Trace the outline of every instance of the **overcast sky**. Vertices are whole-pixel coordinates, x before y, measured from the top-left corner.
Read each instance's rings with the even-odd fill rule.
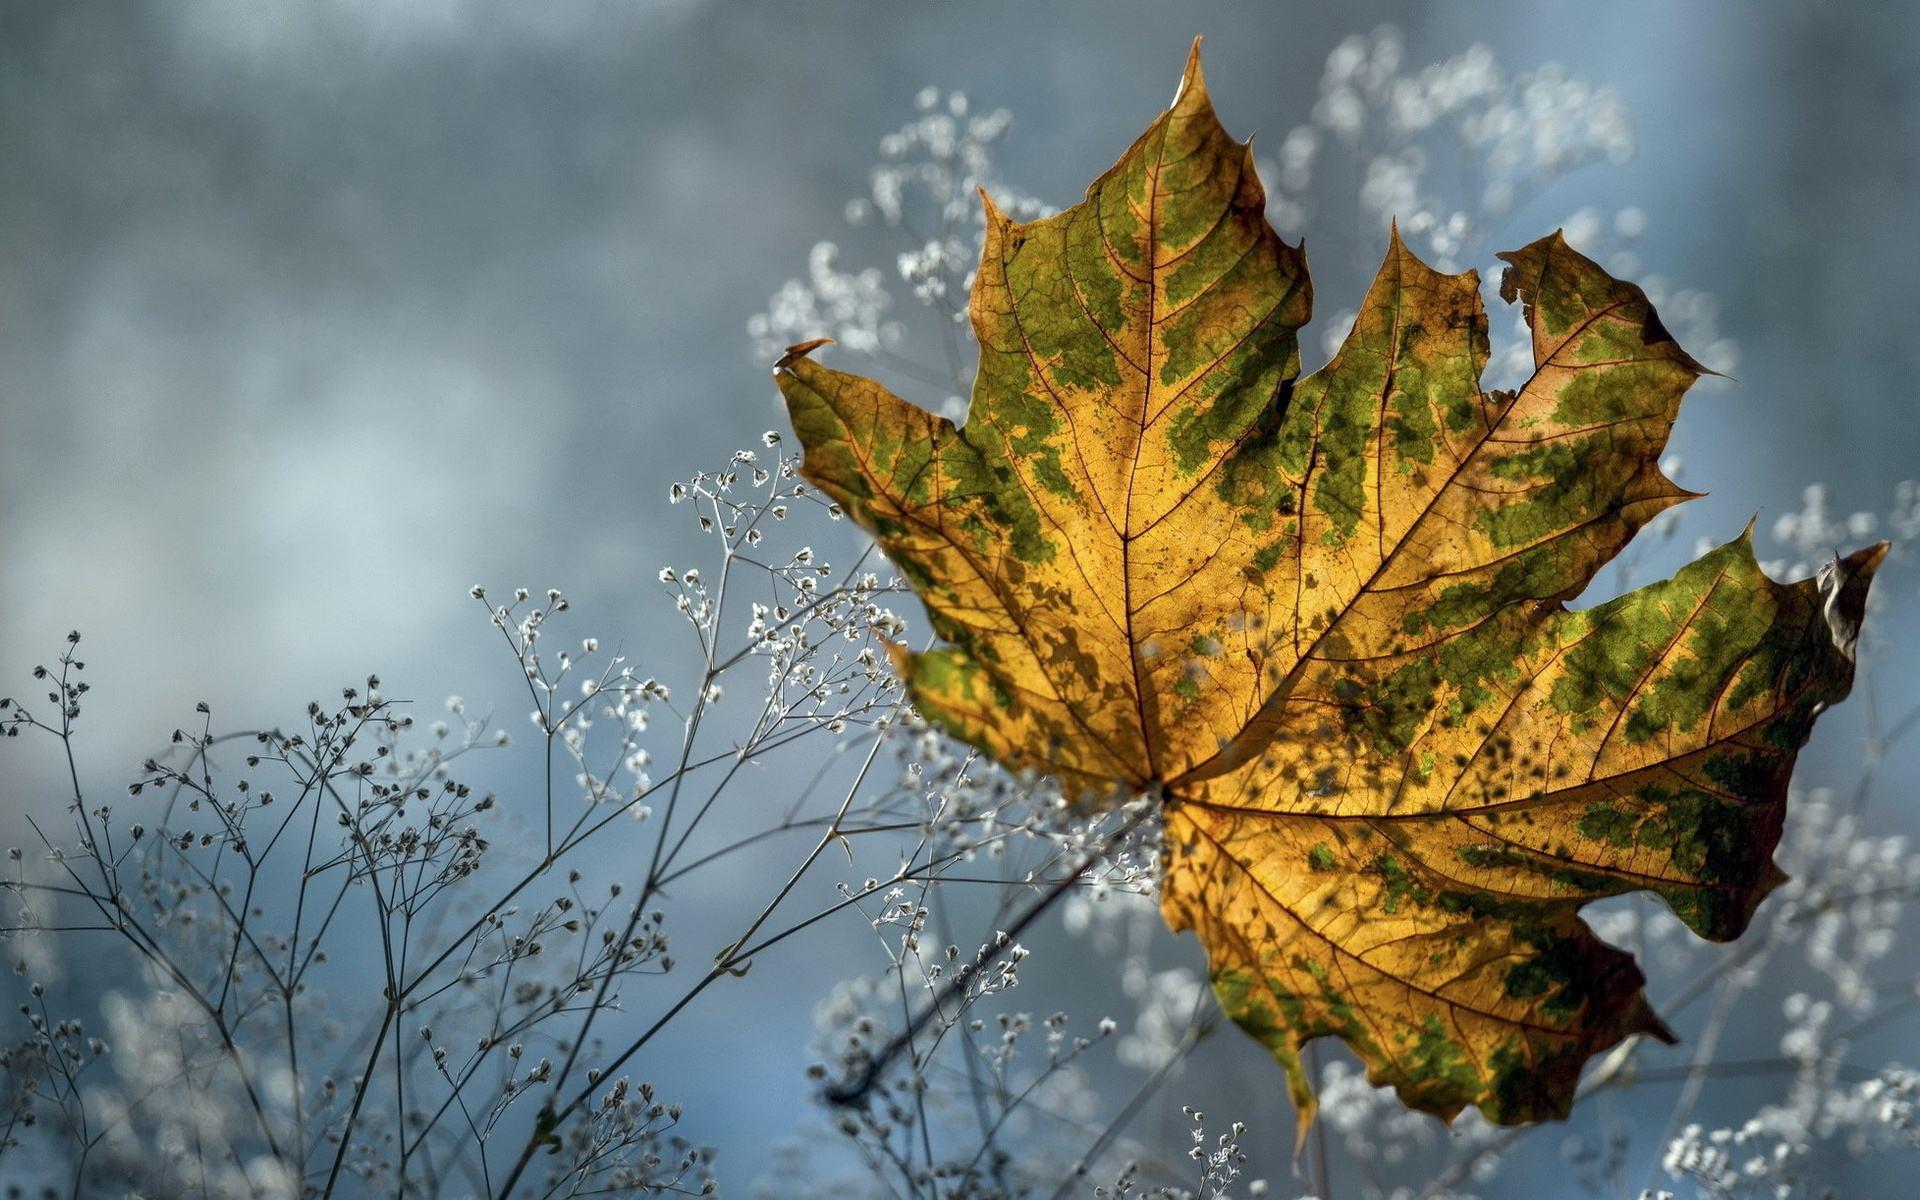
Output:
[[[1635,117],[1639,151],[1630,165],[1572,177],[1528,215],[1547,225],[1583,203],[1640,206],[1649,222],[1638,251],[1651,272],[1720,297],[1722,329],[1743,347],[1737,382],[1690,403],[1675,442],[1709,501],[1688,509],[1688,534],[1729,538],[1749,516],[1790,510],[1806,482],[1830,481],[1839,509],[1883,508],[1895,480],[1920,471],[1912,281],[1920,278],[1920,25],[1896,5],[1611,3],[1236,4],[539,3],[199,0],[149,6],[65,1],[0,10],[0,693],[16,690],[71,626],[86,630],[99,741],[130,766],[202,698],[237,721],[271,722],[375,669],[397,696],[511,698],[516,683],[467,585],[566,587],[585,631],[644,650],[658,629],[656,569],[691,546],[663,503],[667,483],[782,423],[764,363],[749,354],[744,324],[822,236],[841,239],[850,261],[889,265],[897,243],[843,227],[843,202],[862,191],[878,138],[911,116],[914,92],[931,82],[1014,112],[1001,174],[1047,202],[1069,203],[1168,100],[1191,36],[1207,34],[1209,80],[1231,129],[1277,136],[1305,116],[1329,48],[1390,18],[1405,29],[1412,66],[1485,42],[1516,72],[1553,60],[1620,93]],[[0,765],[0,830],[50,784],[35,767]],[[1354,304],[1364,280],[1335,267],[1316,281],[1323,314]]]
[[[1309,6],[957,5],[773,4],[486,5],[456,0],[271,6],[244,0],[9,6],[0,22],[0,537],[1,671],[18,672],[74,624],[85,629],[112,724],[152,725],[182,699],[281,704],[371,668],[425,690],[478,689],[481,645],[464,592],[469,581],[563,585],[611,631],[647,619],[645,587],[677,544],[657,502],[667,477],[718,459],[778,420],[764,365],[750,358],[741,325],[822,236],[884,266],[898,245],[843,230],[842,202],[862,189],[877,138],[904,120],[922,83],[956,87],[1015,114],[1003,175],[1044,200],[1068,202],[1164,102],[1191,34],[1209,33],[1209,72],[1233,128],[1277,136],[1306,113],[1327,50],[1343,36],[1397,16],[1414,65],[1486,40],[1513,71],[1551,60],[1622,93],[1638,122],[1635,162],[1569,180],[1538,211],[1544,225],[1584,202],[1638,204],[1648,215],[1647,270],[1715,293],[1744,352],[1738,383],[1690,407],[1677,441],[1718,507],[1696,518],[1715,537],[1757,510],[1779,510],[1813,477],[1834,481],[1843,507],[1875,507],[1916,451],[1907,281],[1920,277],[1920,245],[1904,231],[1920,198],[1915,26],[1880,6],[1731,6],[1611,5],[1543,17],[1530,5]],[[1321,272],[1321,312],[1350,307],[1362,282]]]

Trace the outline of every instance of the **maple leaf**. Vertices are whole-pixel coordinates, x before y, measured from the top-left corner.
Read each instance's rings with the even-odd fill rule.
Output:
[[[1211,108],[1195,49],[1175,101],[1072,209],[1023,225],[987,206],[984,251],[970,303],[981,362],[965,428],[808,358],[819,342],[792,349],[776,367],[811,479],[873,535],[923,599],[942,645],[895,660],[923,714],[1008,765],[1056,774],[1081,794],[1157,791],[1166,827],[1162,906],[1170,926],[1199,934],[1222,1007],[1283,1063],[1304,1129],[1314,1106],[1299,1050],[1312,1037],[1339,1036],[1408,1105],[1450,1118],[1470,1103],[1501,1124],[1565,1116],[1583,1063],[1630,1034],[1669,1039],[1631,955],[1601,942],[1577,914],[1592,899],[1647,889],[1705,938],[1735,937],[1782,875],[1773,863],[1793,760],[1817,713],[1846,695],[1868,584],[1885,544],[1839,559],[1817,580],[1781,586],[1761,572],[1745,534],[1663,581],[1579,612],[1565,606],[1650,518],[1688,497],[1657,465],[1683,393],[1704,370],[1673,341],[1639,288],[1612,277],[1554,235],[1508,255],[1501,296],[1524,303],[1536,368],[1514,393],[1480,390],[1489,342],[1476,274],[1438,274],[1394,238],[1344,347],[1322,371],[1300,380],[1296,335],[1312,304],[1304,256],[1269,228],[1249,146],[1229,138]]]

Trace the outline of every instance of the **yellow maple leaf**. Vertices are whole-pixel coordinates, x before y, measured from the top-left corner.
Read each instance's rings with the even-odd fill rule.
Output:
[[[1296,337],[1312,306],[1304,256],[1269,228],[1249,146],[1229,138],[1212,110],[1195,49],[1175,101],[1072,209],[1023,225],[987,206],[985,246],[970,305],[981,361],[964,429],[807,356],[821,343],[793,348],[775,372],[806,452],[804,473],[874,535],[924,601],[942,645],[897,661],[923,714],[1008,765],[1056,774],[1078,793],[1155,792],[1163,799],[1165,918],[1202,938],[1222,1007],[1284,1064],[1304,1128],[1314,1104],[1298,1051],[1309,1038],[1337,1035],[1408,1105],[1451,1118],[1469,1103],[1503,1124],[1565,1115],[1586,1060],[1632,1033],[1666,1037],[1631,956],[1600,941],[1577,914],[1585,902],[1634,890],[1654,891],[1699,935],[1731,939],[1782,877],[1773,862],[1792,762],[1817,713],[1846,695],[1867,586],[1885,545],[1836,561],[1819,580],[1779,586],[1760,572],[1745,534],[1665,580],[1582,612],[1564,606],[1655,515],[1688,497],[1657,466],[1683,393],[1704,370],[1673,341],[1639,288],[1612,277],[1554,235],[1507,255],[1502,298],[1524,302],[1536,369],[1516,392],[1482,391],[1488,332],[1476,275],[1436,273],[1395,237],[1349,337],[1327,368],[1300,380]]]

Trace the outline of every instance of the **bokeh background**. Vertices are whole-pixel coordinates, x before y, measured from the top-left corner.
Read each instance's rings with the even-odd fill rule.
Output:
[[[693,552],[693,531],[664,505],[666,486],[784,422],[745,325],[822,237],[839,242],[845,262],[891,268],[900,231],[845,225],[845,201],[863,192],[878,140],[913,115],[913,96],[930,83],[1014,113],[998,174],[1044,202],[1068,204],[1166,102],[1192,35],[1206,34],[1208,77],[1232,131],[1283,134],[1312,108],[1327,52],[1348,35],[1394,21],[1415,67],[1484,42],[1510,71],[1552,62],[1617,93],[1635,119],[1634,158],[1570,173],[1510,217],[1517,244],[1585,204],[1646,214],[1635,251],[1648,272],[1719,297],[1718,328],[1741,349],[1734,380],[1691,399],[1672,443],[1707,500],[1686,508],[1668,556],[1800,507],[1804,485],[1825,480],[1837,511],[1884,510],[1897,481],[1920,471],[1912,281],[1920,278],[1920,18],[1897,5],[1612,3],[897,5],[670,0],[628,4],[199,0],[149,6],[62,1],[0,11],[0,691],[10,691],[77,626],[88,638],[91,753],[128,771],[202,699],[237,721],[271,723],[375,670],[393,694],[433,703],[454,691],[523,729],[524,695],[467,585],[564,587],[588,631],[645,660],[668,617],[654,573]],[[682,1044],[655,1071],[739,1177],[803,1116],[810,1007],[868,946],[849,937],[843,963],[830,937],[787,966],[782,988],[715,999],[707,1035],[752,1050],[725,1077],[704,1071],[712,1045]],[[1378,248],[1307,230],[1322,314],[1353,306]],[[20,841],[22,812],[59,800],[53,764],[11,754],[0,765],[0,837]],[[1911,697],[1913,578],[1901,574],[1876,615],[1890,658],[1870,685]],[[1208,1086],[1291,1140],[1272,1064],[1244,1053]],[[1855,745],[1843,724],[1824,731],[1807,762],[1844,764]],[[1911,794],[1893,794],[1880,817],[1892,827],[1916,825]]]

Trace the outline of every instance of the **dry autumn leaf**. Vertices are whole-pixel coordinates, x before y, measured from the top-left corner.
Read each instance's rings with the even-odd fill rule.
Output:
[[[1312,1037],[1338,1036],[1410,1106],[1451,1117],[1470,1103],[1501,1124],[1565,1115],[1583,1063],[1629,1034],[1667,1037],[1631,956],[1600,941],[1577,914],[1589,900],[1648,889],[1705,938],[1734,938],[1781,875],[1773,863],[1791,765],[1817,714],[1849,691],[1854,640],[1881,545],[1836,561],[1819,580],[1779,586],[1760,571],[1744,534],[1666,580],[1581,612],[1564,606],[1655,515],[1688,497],[1656,465],[1684,392],[1703,369],[1670,338],[1639,288],[1611,277],[1554,235],[1508,255],[1502,297],[1524,303],[1537,368],[1515,393],[1481,391],[1488,331],[1475,274],[1437,274],[1396,238],[1342,350],[1324,370],[1300,380],[1296,336],[1311,307],[1304,257],[1269,228],[1249,146],[1228,138],[1209,102],[1195,50],[1175,102],[1072,209],[1026,225],[992,209],[971,306],[981,354],[971,413],[964,429],[793,349],[776,369],[813,481],[876,537],[925,602],[942,646],[898,661],[923,714],[1008,765],[1052,773],[1087,795],[1150,791],[1163,797],[1165,918],[1202,938],[1223,1008],[1283,1063],[1305,1128],[1314,1104],[1298,1051]]]

